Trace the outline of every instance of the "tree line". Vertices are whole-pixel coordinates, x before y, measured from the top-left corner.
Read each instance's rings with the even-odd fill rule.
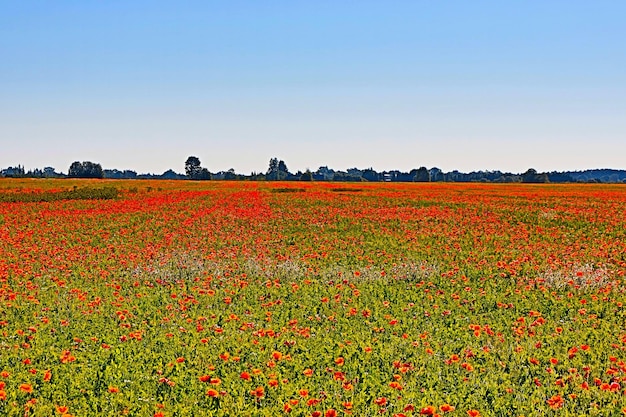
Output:
[[[270,159],[266,172],[253,172],[249,175],[236,173],[234,169],[216,172],[210,172],[208,168],[202,166],[200,159],[196,156],[189,156],[185,162],[185,174],[177,173],[170,169],[161,174],[138,174],[134,170],[103,169],[100,164],[89,161],[76,161],[71,164],[67,173],[57,172],[55,168],[48,167],[26,171],[22,164],[0,170],[0,177],[54,178],[96,178],[119,179],[162,179],[185,180],[237,180],[260,181],[327,181],[350,182],[462,182],[529,183],[573,183],[577,182],[592,183],[626,183],[626,170],[604,169],[558,172],[539,172],[531,168],[523,173],[512,173],[497,171],[476,171],[465,173],[457,171],[445,172],[436,167],[428,168],[423,166],[409,171],[391,170],[378,172],[372,168],[363,169],[351,168],[344,171],[322,166],[315,171],[303,171],[291,172],[284,161],[274,157]]]

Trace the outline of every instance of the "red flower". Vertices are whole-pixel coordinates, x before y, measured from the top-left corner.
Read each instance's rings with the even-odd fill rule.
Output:
[[[421,415],[434,415],[436,411],[436,408],[433,406],[426,406],[421,409],[420,412]]]
[[[260,398],[264,397],[265,393],[264,388],[260,386],[255,389],[251,391],[250,392],[251,395],[255,397]]]
[[[377,405],[382,406],[386,405],[387,403],[387,398],[385,397],[381,397],[374,400],[374,401]]]
[[[554,395],[554,396],[547,400],[548,405],[553,409],[557,409],[562,407],[564,405],[564,401],[562,397],[559,395]]]
[[[394,381],[389,384],[390,387],[395,389],[398,390],[402,390],[403,388],[402,384],[396,381]]]

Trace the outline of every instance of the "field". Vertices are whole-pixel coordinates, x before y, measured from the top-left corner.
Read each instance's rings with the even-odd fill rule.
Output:
[[[0,416],[347,416],[619,416],[626,412],[626,187],[602,185],[379,184],[45,180],[16,180],[0,179]]]

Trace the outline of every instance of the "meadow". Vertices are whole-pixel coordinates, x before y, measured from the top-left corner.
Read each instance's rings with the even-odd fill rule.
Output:
[[[0,179],[0,415],[5,416],[340,416],[616,416],[626,414],[626,189],[623,185],[566,185],[403,183],[312,183]]]

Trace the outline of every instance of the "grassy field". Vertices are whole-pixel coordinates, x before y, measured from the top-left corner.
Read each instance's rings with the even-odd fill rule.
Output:
[[[26,180],[1,179],[0,184],[0,415],[5,416],[323,416],[572,416],[618,416],[626,413],[626,187],[602,185],[374,184],[154,181]]]

